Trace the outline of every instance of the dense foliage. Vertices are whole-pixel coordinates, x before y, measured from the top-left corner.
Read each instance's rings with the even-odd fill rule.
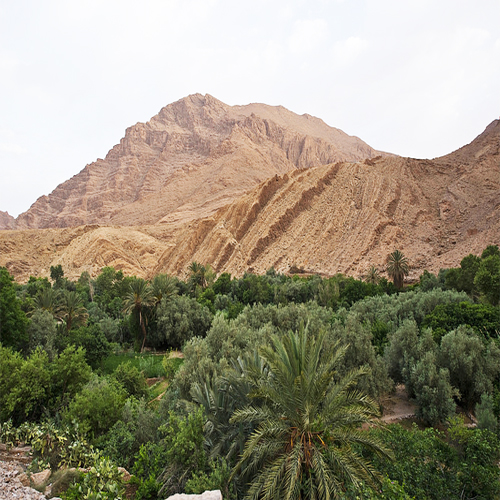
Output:
[[[124,490],[118,465],[133,471],[137,499],[158,499],[177,492],[200,493],[206,489],[221,489],[225,498],[477,498],[500,498],[498,471],[500,399],[500,250],[492,244],[480,256],[466,255],[458,268],[441,270],[437,276],[425,271],[416,284],[404,287],[410,264],[399,250],[388,256],[388,282],[373,265],[361,280],[339,274],[329,278],[281,274],[272,269],[262,276],[247,273],[238,279],[224,273],[217,277],[211,266],[194,262],[185,281],[162,274],[147,282],[107,266],[94,278],[84,272],[76,282],[66,278],[60,265],[51,267],[51,280],[31,277],[25,285],[16,284],[5,268],[0,268],[0,440],[12,444],[18,441],[31,442],[36,456],[31,468],[87,466],[87,473],[61,474],[59,495],[64,498],[121,498]],[[417,406],[416,418],[421,428],[396,425],[360,429],[360,423],[372,423],[379,410],[377,401],[401,383]],[[477,417],[477,428],[466,428],[456,413]]]

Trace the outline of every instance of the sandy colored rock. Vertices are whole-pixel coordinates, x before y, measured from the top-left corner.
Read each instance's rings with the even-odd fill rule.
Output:
[[[279,272],[288,272],[293,265],[307,272],[329,275],[339,272],[360,277],[372,265],[384,270],[387,256],[396,249],[402,250],[411,264],[411,279],[416,280],[424,269],[435,272],[442,268],[456,267],[468,253],[480,254],[488,244],[500,244],[500,121],[495,120],[470,144],[449,155],[432,160],[380,156],[355,162],[338,162],[276,174],[212,215],[184,223],[167,223],[129,227],[89,225],[73,228],[13,231],[0,231],[0,266],[4,266],[21,282],[31,275],[48,276],[51,265],[61,264],[67,277],[75,280],[84,270],[95,276],[103,266],[111,266],[148,279],[161,271],[185,278],[191,262],[210,263],[218,273],[227,272],[239,277],[246,271],[262,273],[272,266]]]
[[[222,500],[222,495],[220,490],[213,490],[211,491],[206,491],[203,493],[198,495],[196,494],[175,494],[167,498],[167,500]]]
[[[52,470],[48,469],[37,473],[31,474],[30,479],[31,483],[34,488],[39,488],[47,482],[51,475],[51,471]]]
[[[14,217],[13,217],[7,212],[0,211],[0,230],[3,229],[14,229],[16,226],[16,221]]]
[[[273,175],[338,161],[353,161],[376,156],[380,154],[358,138],[350,136],[309,115],[300,116],[283,108],[256,104],[230,107],[209,95],[194,94],[165,107],[147,123],[139,123],[127,129],[124,138],[110,150],[106,157],[86,166],[82,171],[57,187],[50,195],[41,197],[15,221],[9,216],[0,214],[0,228],[32,228],[73,227],[88,224],[115,225],[128,226],[186,221],[209,215]]]

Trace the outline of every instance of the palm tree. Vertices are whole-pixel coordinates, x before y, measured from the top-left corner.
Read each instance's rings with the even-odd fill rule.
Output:
[[[84,324],[88,316],[87,310],[83,305],[83,301],[81,297],[77,292],[64,290],[61,296],[59,306],[57,310],[57,316],[66,323],[66,332],[69,332],[73,326]]]
[[[125,313],[130,313],[135,312],[139,318],[139,322],[143,336],[143,340],[141,350],[141,354],[143,351],[146,343],[147,335],[144,316],[148,307],[154,305],[155,300],[148,282],[142,279],[136,279],[130,283],[130,290],[124,298],[123,301],[123,309]]]
[[[196,293],[198,289],[204,290],[208,286],[214,283],[215,277],[215,273],[209,263],[205,266],[197,262],[193,261],[189,267],[190,275],[188,281],[193,292]]]
[[[206,445],[209,451],[211,460],[223,456],[229,463],[243,452],[245,441],[254,428],[246,422],[235,425],[230,422],[231,417],[236,409],[241,409],[250,403],[248,395],[252,389],[255,381],[266,375],[267,366],[262,358],[256,353],[240,357],[234,362],[232,370],[228,370],[225,377],[219,378],[208,378],[202,383],[195,382],[192,386],[190,393],[194,402],[203,406],[207,420],[204,427]]]
[[[151,284],[151,291],[154,298],[154,305],[157,307],[164,298],[167,301],[171,300],[174,296],[178,294],[177,284],[175,278],[171,277],[166,274],[160,274],[155,276]]]
[[[57,303],[57,295],[53,288],[45,288],[40,290],[34,300],[35,307],[38,309],[42,309],[47,311],[54,315],[55,315]]]
[[[380,282],[381,277],[378,270],[375,266],[372,265],[367,271],[365,275],[364,274],[363,279],[366,283],[370,283],[376,285]]]
[[[409,274],[409,264],[407,259],[400,250],[396,250],[390,254],[387,259],[387,265],[386,269],[389,276],[393,280],[395,287],[399,290],[403,288],[404,278],[406,276]]]
[[[308,335],[307,328],[295,333],[290,332],[281,339],[275,336],[272,341],[272,347],[261,348],[261,355],[268,363],[270,375],[259,379],[256,386],[249,396],[265,401],[262,405],[253,404],[234,413],[231,421],[235,423],[252,423],[256,428],[247,441],[242,455],[233,472],[233,477],[240,471],[252,481],[246,499],[294,499],[308,498],[321,500],[340,497],[348,482],[357,485],[364,481],[375,485],[379,480],[379,475],[356,449],[360,447],[369,448],[379,455],[389,456],[381,443],[359,428],[361,424],[372,422],[379,414],[378,406],[371,398],[354,389],[357,379],[367,371],[362,367],[339,378],[335,369],[347,349],[336,346],[333,353],[322,352],[325,336],[322,332],[316,338]]]

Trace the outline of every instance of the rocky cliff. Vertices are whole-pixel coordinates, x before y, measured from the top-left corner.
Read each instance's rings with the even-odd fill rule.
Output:
[[[411,277],[416,278],[425,269],[436,272],[441,268],[458,266],[462,258],[470,252],[478,254],[489,244],[500,244],[500,121],[496,120],[472,143],[449,155],[432,160],[380,156],[355,162],[345,161],[277,174],[208,217],[177,224],[160,224],[129,228],[89,226],[74,228],[0,232],[0,265],[6,266],[19,280],[27,279],[30,274],[47,275],[51,265],[62,264],[68,276],[77,277],[84,269],[94,274],[106,264],[130,273],[148,278],[161,271],[184,277],[192,260],[212,264],[217,271],[240,275],[246,271],[263,272],[272,266],[285,273],[294,265],[307,271],[329,275],[339,272],[360,276],[371,264],[383,268],[388,254],[397,248],[404,252],[412,266]]]
[[[7,212],[0,211],[0,229],[14,229],[16,226],[16,221],[14,217],[13,217]]]
[[[87,224],[99,224],[127,226],[185,221],[209,215],[269,177],[294,170],[341,161],[355,161],[376,156],[380,154],[359,139],[327,125],[321,120],[308,115],[299,116],[283,108],[257,104],[242,106],[229,106],[208,95],[195,94],[165,107],[147,123],[139,123],[127,129],[124,138],[110,150],[106,157],[86,166],[82,171],[56,188],[50,195],[39,198],[28,211],[18,217],[16,227],[20,229],[31,228],[71,227]],[[11,228],[13,224],[3,225],[0,219],[0,228]]]

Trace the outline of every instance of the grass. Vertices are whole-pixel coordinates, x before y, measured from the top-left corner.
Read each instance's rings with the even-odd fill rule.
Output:
[[[104,374],[112,374],[119,365],[129,362],[143,372],[146,378],[159,377],[164,376],[164,370],[162,365],[163,355],[147,353],[118,353],[110,355],[101,362],[101,368]]]
[[[169,385],[169,381],[164,378],[155,383],[153,386],[150,387],[149,391],[149,395],[150,401],[153,400],[165,392],[165,391]]]

